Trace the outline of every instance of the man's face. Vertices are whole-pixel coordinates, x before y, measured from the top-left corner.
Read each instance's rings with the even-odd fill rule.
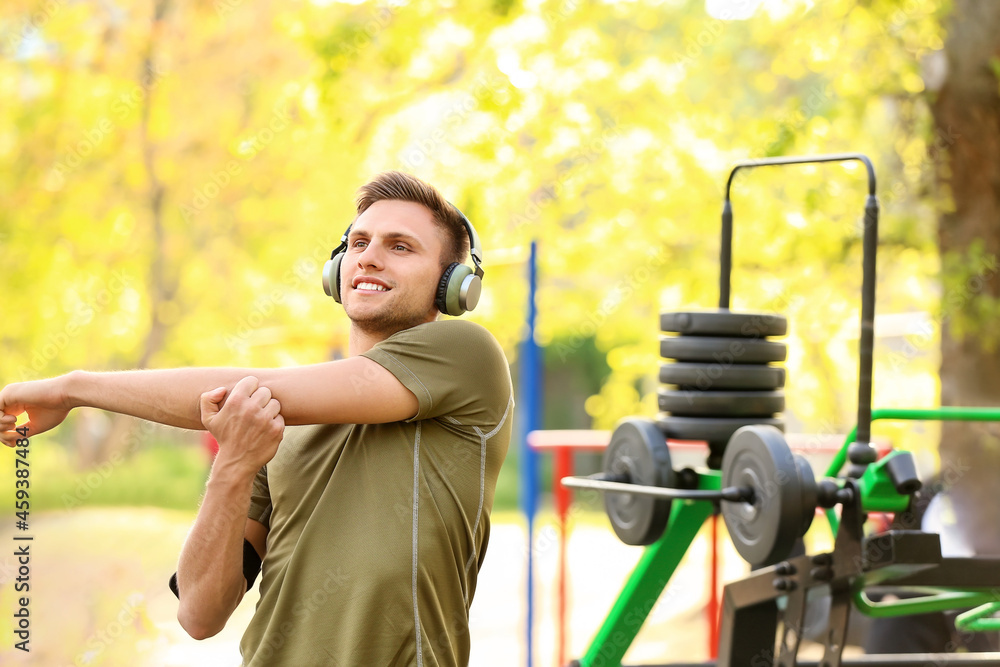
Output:
[[[372,205],[356,219],[350,230],[347,250],[341,265],[341,294],[343,306],[353,324],[368,332],[387,335],[437,318],[438,312],[434,304],[434,298],[441,271],[442,239],[429,209],[419,204],[395,200],[381,200]]]

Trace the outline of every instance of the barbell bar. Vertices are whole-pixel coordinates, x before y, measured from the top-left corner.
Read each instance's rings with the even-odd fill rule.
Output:
[[[635,484],[619,479],[611,479],[603,473],[598,473],[593,475],[564,477],[560,480],[565,487],[588,489],[618,493],[625,493],[674,500],[709,500],[714,501],[753,502],[753,489],[749,487],[729,487],[717,490],[678,489],[657,487]]]

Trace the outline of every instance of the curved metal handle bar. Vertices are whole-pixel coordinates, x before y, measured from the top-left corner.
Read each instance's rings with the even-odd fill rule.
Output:
[[[731,185],[737,171],[754,167],[853,161],[860,161],[866,166],[868,177],[868,195],[865,206],[863,245],[863,271],[859,365],[859,388],[857,442],[868,445],[870,438],[875,292],[875,277],[879,208],[876,196],[876,178],[873,166],[869,158],[861,153],[844,153],[813,156],[797,156],[751,160],[736,163],[731,171],[727,182],[722,217],[722,236],[720,252],[720,289],[719,308],[728,310],[730,306],[730,287],[732,252],[732,210],[730,198]]]
[[[967,631],[976,632],[980,632],[995,631],[1000,629],[1000,619],[992,616],[1000,610],[1000,603],[993,601],[984,604],[976,608],[960,614],[956,617],[955,624],[956,630],[963,632]]]
[[[752,500],[753,493],[751,489],[742,487],[729,487],[718,490],[699,490],[667,488],[612,481],[608,481],[602,473],[591,476],[578,476],[564,477],[560,481],[564,487],[592,489],[601,491],[641,495],[667,499],[702,500],[723,500],[736,502]]]
[[[828,154],[812,156],[794,156],[748,160],[738,162],[733,166],[728,179],[725,194],[726,201],[730,200],[730,193],[732,182],[737,171],[741,169],[763,166],[772,166],[851,161],[861,161],[867,168],[869,195],[874,196],[876,192],[876,178],[873,165],[868,157],[859,153],[841,153],[839,154]]]
[[[860,612],[872,618],[886,618],[943,611],[978,605],[995,601],[994,597],[989,590],[949,589],[918,587],[892,588],[894,593],[900,590],[926,594],[922,597],[876,602],[872,601],[865,590],[859,590],[854,595],[855,605]]]

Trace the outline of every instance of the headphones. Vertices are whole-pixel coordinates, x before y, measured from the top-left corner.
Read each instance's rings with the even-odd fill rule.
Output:
[[[482,281],[484,274],[482,267],[482,253],[478,235],[468,218],[456,207],[450,204],[460,217],[470,239],[470,252],[475,268],[453,261],[444,271],[438,284],[435,297],[435,305],[443,314],[458,316],[475,308],[480,298]],[[322,280],[324,291],[338,303],[342,303],[340,276],[340,268],[348,247],[348,236],[352,226],[348,226],[341,239],[339,246],[332,251],[331,257],[324,265]]]

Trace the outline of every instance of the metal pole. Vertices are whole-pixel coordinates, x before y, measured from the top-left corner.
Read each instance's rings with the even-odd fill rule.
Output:
[[[535,515],[537,510],[538,478],[536,454],[528,445],[527,433],[541,428],[542,371],[540,350],[535,341],[537,272],[537,244],[532,240],[528,265],[529,292],[525,333],[521,347],[520,362],[519,403],[521,407],[520,433],[521,438],[519,476],[520,505],[527,521],[526,648],[526,667],[533,666],[534,587],[534,547],[533,542]]]

